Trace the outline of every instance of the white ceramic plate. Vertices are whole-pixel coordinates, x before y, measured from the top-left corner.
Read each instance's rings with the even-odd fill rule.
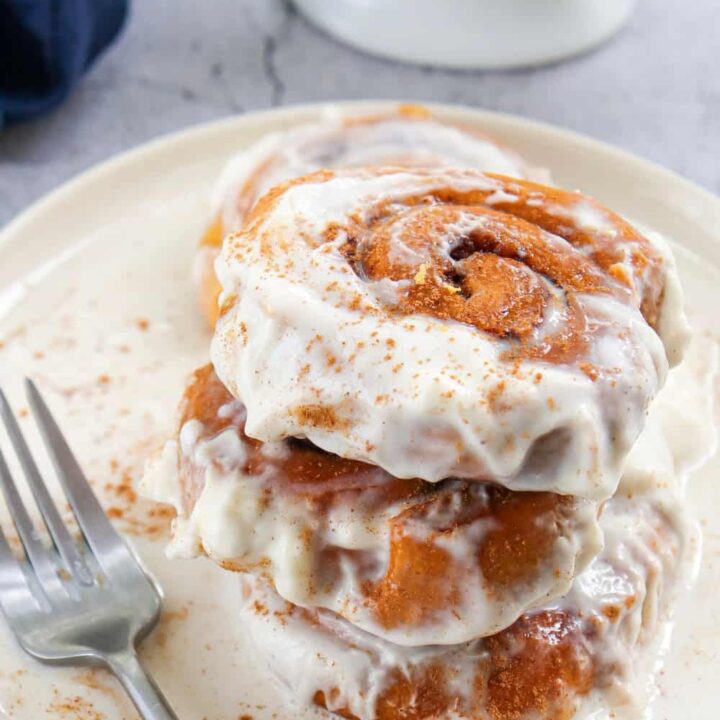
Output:
[[[167,562],[161,552],[168,521],[151,505],[135,498],[132,488],[145,459],[170,429],[186,373],[206,360],[209,339],[198,313],[189,273],[194,246],[208,218],[210,189],[226,158],[266,132],[317,117],[321,107],[305,106],[232,118],[164,138],[108,162],[75,179],[26,211],[0,233],[0,380],[19,409],[25,405],[17,381],[27,373],[39,380],[104,501],[164,586],[167,597],[162,625],[144,644],[141,653],[183,720],[234,720],[245,715],[260,720],[288,716],[242,639],[235,617],[236,578],[205,561]],[[558,185],[582,189],[635,220],[673,237],[694,325],[711,328],[720,303],[720,200],[668,172],[606,145],[557,129],[508,116],[451,107],[434,107],[439,117],[471,123],[521,152],[533,164],[549,167]],[[720,518],[716,517],[720,504],[719,463],[717,458],[692,478],[690,496],[706,535],[699,581],[683,602],[653,710],[657,720],[686,718],[690,707],[693,720],[716,720],[720,671]],[[21,654],[4,624],[0,621],[0,719],[130,720],[135,714],[113,680],[102,672],[42,667]],[[351,109],[373,111],[389,104],[353,102]]]

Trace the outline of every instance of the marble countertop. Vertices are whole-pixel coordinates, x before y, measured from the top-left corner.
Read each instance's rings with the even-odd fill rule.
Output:
[[[538,69],[490,73],[449,71],[403,65],[363,55],[342,45],[313,28],[284,0],[215,0],[206,4],[191,0],[137,0],[121,40],[96,64],[77,90],[63,106],[47,117],[0,132],[0,225],[60,183],[97,162],[170,131],[236,113],[302,102],[368,98],[448,102],[513,113],[563,126],[615,144],[672,169],[720,194],[720,41],[717,30],[717,8],[714,0],[641,0],[630,24],[612,41],[596,51],[570,61]]]

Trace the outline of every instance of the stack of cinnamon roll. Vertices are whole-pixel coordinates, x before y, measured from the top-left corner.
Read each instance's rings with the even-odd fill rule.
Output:
[[[269,137],[231,163],[220,185],[217,216],[203,242],[197,269],[203,306],[214,329],[210,365],[195,372],[183,398],[178,431],[148,475],[146,487],[178,508],[171,550],[176,556],[206,555],[241,577],[243,624],[291,700],[362,720],[453,718],[504,720],[571,718],[581,705],[619,703],[637,650],[651,639],[670,599],[686,549],[684,520],[672,501],[675,491],[643,473],[643,460],[627,461],[669,369],[681,359],[687,335],[679,287],[670,250],[591,198],[537,183],[537,174],[512,152],[465,128],[443,125],[418,108],[372,117],[334,118]]]

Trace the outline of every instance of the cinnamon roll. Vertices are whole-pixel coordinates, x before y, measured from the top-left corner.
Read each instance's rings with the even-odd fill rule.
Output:
[[[570,720],[581,707],[591,709],[632,703],[629,690],[637,680],[638,653],[651,642],[672,601],[686,549],[683,518],[658,495],[611,499],[602,520],[607,543],[603,552],[577,579],[571,592],[561,600],[521,616],[514,624],[493,636],[454,646],[399,647],[362,631],[330,611],[302,609],[283,600],[262,577],[243,575],[241,616],[257,655],[299,706],[317,704],[347,718],[363,720],[428,720],[444,717],[472,720],[527,720],[533,718]]]
[[[394,112],[371,115],[351,116],[328,111],[321,120],[284,131],[265,135],[258,143],[230,160],[219,181],[215,194],[215,216],[201,240],[196,262],[196,276],[203,312],[212,328],[217,318],[220,287],[212,267],[225,235],[240,229],[256,202],[267,190],[283,181],[324,168],[353,167],[388,164],[411,167],[465,167],[497,172],[517,177],[544,177],[544,172],[527,166],[517,154],[471,128],[443,123],[433,118],[429,111],[418,105],[402,105]]]
[[[267,444],[249,438],[244,431],[244,406],[230,395],[209,366],[196,372],[185,396],[177,444],[168,445],[165,469],[178,491],[174,547],[177,555],[190,556],[206,553],[227,569],[259,572],[270,581],[282,597],[299,606],[328,608],[375,636],[403,645],[452,644],[495,633],[513,623],[524,611],[567,592],[575,576],[600,549],[596,502],[544,492],[513,492],[496,485],[455,480],[438,483],[393,478],[380,468],[331,455],[304,441],[290,440]]]
[[[377,465],[396,478],[419,478],[433,483],[451,477],[495,482],[513,490],[549,491],[599,500],[609,497],[617,485],[622,460],[641,430],[648,404],[662,385],[669,365],[682,353],[685,326],[674,265],[668,250],[589,197],[528,182],[470,171],[387,168],[321,172],[280,185],[258,202],[243,231],[227,238],[217,267],[225,299],[210,353],[221,381],[247,406],[246,434],[267,443],[302,437],[330,453]]]

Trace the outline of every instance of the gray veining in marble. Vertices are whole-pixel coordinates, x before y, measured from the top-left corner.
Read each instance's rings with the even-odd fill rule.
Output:
[[[347,48],[313,28],[283,0],[136,0],[126,30],[118,43],[99,61],[70,99],[50,116],[0,132],[0,226],[49,190],[90,165],[167,132],[235,113],[302,102],[360,98],[405,99],[457,103],[518,114],[570,128],[618,145],[667,166],[715,192],[720,192],[720,25],[715,0],[641,0],[633,20],[617,38],[596,51],[568,62],[532,70],[488,73],[443,71],[374,59]]]

